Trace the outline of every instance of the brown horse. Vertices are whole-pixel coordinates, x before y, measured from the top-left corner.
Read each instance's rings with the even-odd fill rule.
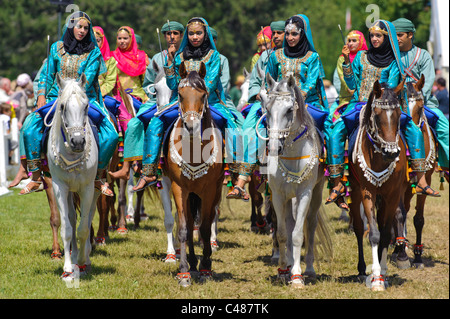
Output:
[[[361,111],[360,126],[352,158],[349,162],[350,170],[349,180],[353,190],[351,194],[350,214],[353,221],[353,226],[357,240],[359,257],[358,266],[359,276],[365,276],[366,268],[363,251],[363,243],[364,227],[362,219],[362,212],[366,216],[369,226],[369,239],[372,249],[372,275],[367,279],[370,283],[371,289],[376,291],[385,289],[385,277],[387,269],[387,252],[391,239],[391,231],[399,204],[403,204],[403,197],[408,186],[406,176],[407,169],[406,150],[404,143],[399,136],[401,109],[398,96],[403,89],[404,80],[393,90],[376,81],[367,103]]]
[[[205,244],[210,242],[211,226],[216,215],[215,207],[220,203],[222,185],[224,178],[224,171],[222,147],[222,137],[218,135],[208,104],[208,94],[204,79],[206,72],[206,66],[202,62],[199,72],[193,71],[187,73],[184,63],[182,63],[179,70],[181,80],[178,88],[180,116],[176,122],[170,135],[167,162],[164,168],[172,183],[172,189],[178,213],[178,238],[181,246],[180,259],[180,272],[177,277],[181,286],[185,287],[191,284],[191,272],[197,272],[197,259],[195,255],[193,237],[194,220],[199,213],[200,229],[200,234],[203,240],[203,255],[200,265],[201,280],[212,278],[210,257],[212,252],[211,245]],[[187,262],[186,241],[189,245],[189,267]]]
[[[423,74],[417,83],[411,82],[407,83],[406,87],[410,114],[414,123],[420,127],[424,138],[425,151],[426,155],[426,164],[428,169],[425,175],[426,183],[430,185],[436,162],[436,157],[437,151],[436,142],[432,133],[424,112],[424,97],[422,93],[422,89],[425,81]],[[404,203],[404,210],[402,214],[397,217],[399,227],[395,227],[396,241],[396,246],[394,252],[398,255],[397,260],[403,255],[404,263],[397,263],[400,268],[409,268],[411,265],[405,251],[406,245],[406,226],[406,215],[410,208],[413,195],[412,188],[408,187],[405,194]],[[424,266],[421,256],[423,252],[422,236],[422,232],[424,224],[424,207],[427,196],[417,196],[415,209],[416,213],[413,220],[416,233],[416,242],[414,245],[414,258],[413,265],[418,268],[423,268]]]

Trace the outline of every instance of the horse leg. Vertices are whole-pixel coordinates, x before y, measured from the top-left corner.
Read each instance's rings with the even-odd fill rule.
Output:
[[[64,263],[63,270],[62,279],[72,280],[71,276],[74,271],[72,264],[71,256],[72,254],[70,249],[71,245],[73,232],[71,220],[75,218],[75,216],[69,216],[68,199],[68,188],[63,186],[53,183],[53,190],[56,201],[57,206],[60,213],[61,227],[61,235],[65,251],[64,258]]]
[[[182,194],[181,189],[176,183],[172,183],[172,189],[176,207],[178,212],[178,239],[180,243],[180,259],[179,272],[177,275],[178,282],[181,287],[187,287],[191,285],[191,276],[189,272],[188,273],[189,268],[187,259],[186,248],[186,243],[188,239],[188,231],[186,214],[185,205],[183,205],[183,198]]]
[[[108,209],[109,211],[108,204],[108,197],[102,194],[98,199],[97,202],[97,210],[99,214],[99,223],[98,228],[97,235],[94,239],[95,244],[100,246],[105,244],[105,236],[106,238],[105,229],[105,224],[107,221]]]
[[[363,242],[364,234],[364,223],[362,217],[364,210],[362,204],[361,195],[359,191],[355,191],[351,193],[352,203],[349,204],[350,212],[349,211],[350,218],[352,222],[352,227],[355,234],[357,240],[358,250],[358,263],[357,268],[358,272],[358,276],[361,280],[365,278],[366,274],[366,266],[364,256]]]
[[[191,272],[197,273],[197,258],[195,254],[194,245],[193,231],[194,227],[194,222],[200,217],[201,201],[197,195],[190,194],[186,196],[183,201],[186,205],[186,209],[182,209],[187,213],[185,213],[187,229],[187,238],[189,249],[189,254],[188,258],[190,267],[189,270]],[[211,246],[206,243],[204,246]]]
[[[118,227],[117,232],[120,234],[126,234],[128,231],[126,227],[126,221],[125,217],[126,209],[126,201],[127,203],[126,194],[126,185],[127,181],[120,179],[119,184],[120,182],[119,190],[118,211],[118,217],[119,215],[118,223]]]
[[[422,233],[424,225],[424,209],[426,198],[428,196],[417,196],[416,205],[416,212],[414,216],[413,221],[416,233],[416,241],[414,245],[414,258],[413,263],[414,267],[420,269],[424,269],[424,264],[422,258],[423,249],[422,238]]]
[[[143,205],[143,200],[144,190],[137,192],[136,205],[134,211],[134,229],[138,229],[140,227],[141,215],[141,208]]]
[[[47,198],[49,204],[50,212],[50,224],[52,231],[52,236],[53,240],[52,245],[52,250],[51,259],[61,259],[62,257],[61,249],[58,240],[58,231],[61,225],[61,219],[60,214],[58,210],[53,189],[52,182],[51,178],[44,176],[44,180],[47,186],[46,192]]]
[[[273,193],[273,199],[272,199],[278,222],[277,227],[277,240],[279,245],[278,278],[283,282],[287,282],[290,272],[287,266],[286,253],[287,234],[286,225],[286,211],[288,210],[287,206],[291,205],[291,201],[285,202],[275,193]]]
[[[126,218],[127,220],[133,218],[134,218],[135,213],[135,209],[133,205],[134,192],[132,192],[132,189],[134,185],[134,178],[132,173],[127,181],[126,190],[126,192],[127,204],[125,212],[126,212]]]
[[[167,263],[176,263],[176,253],[173,242],[174,241],[173,230],[174,225],[175,221],[172,212],[172,206],[169,189],[170,189],[170,179],[164,175],[161,181],[162,185],[162,189],[159,190],[160,196],[162,202],[164,213],[164,225],[166,230],[167,240],[168,246],[167,244],[167,249],[166,256],[164,260]]]
[[[217,228],[220,211],[219,205],[217,205],[214,210],[215,210],[214,214],[214,218],[211,225],[211,238],[210,240],[212,252],[216,252],[219,248],[219,246],[217,240],[217,236],[218,228]]]
[[[395,213],[393,226],[394,224],[395,243],[395,247],[394,251],[392,255],[392,259],[396,261],[397,267],[400,269],[406,269],[410,268],[411,264],[410,264],[408,256],[406,252],[406,239],[405,232],[406,212],[403,199],[401,199]]]
[[[80,200],[80,220],[79,225],[77,229],[77,238],[79,245],[79,252],[77,258],[77,264],[80,269],[80,274],[85,273],[85,267],[88,266],[88,256],[90,252],[90,243],[89,239],[91,226],[92,215],[93,215],[92,211],[96,212],[95,211],[95,203],[94,198],[96,198],[95,193],[99,194],[99,192],[94,190],[93,183],[90,187],[86,187],[79,192]]]
[[[255,178],[251,178],[248,188],[251,199],[251,205],[252,209],[251,218],[251,231],[258,233],[262,233],[266,224],[261,212],[263,205],[263,198],[261,194],[257,191],[255,182]]]
[[[201,217],[200,234],[204,241],[203,250],[203,255],[199,266],[200,274],[201,281],[205,281],[212,278],[211,265],[212,264],[211,259],[212,250],[211,245],[206,244],[211,242],[211,227],[216,216],[216,208],[211,199],[209,201],[203,200],[201,204]]]
[[[272,203],[270,203],[272,214],[272,225],[273,229],[272,236],[272,250],[271,263],[274,264],[278,264],[279,256],[279,246],[277,238],[277,217],[273,207]]]

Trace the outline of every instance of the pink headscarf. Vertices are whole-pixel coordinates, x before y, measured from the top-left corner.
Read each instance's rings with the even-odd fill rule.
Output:
[[[351,30],[347,36],[347,40],[350,37],[355,37],[355,36],[359,37],[359,46],[357,50],[355,51],[351,51],[349,55],[350,63],[352,62],[359,51],[364,50],[368,50],[368,49],[364,35],[362,32],[356,30]]]
[[[118,30],[126,29],[131,36],[131,42],[129,46],[126,50],[121,50],[120,48],[116,48],[112,53],[117,62],[117,67],[123,72],[131,76],[138,76],[145,73],[147,65],[147,57],[145,52],[141,50],[138,50],[138,46],[136,41],[135,34],[133,29],[127,26],[123,26]]]
[[[98,34],[103,38],[102,45],[100,48],[100,50],[105,62],[112,56],[112,52],[111,54],[109,43],[106,37],[103,29],[99,26],[94,26],[93,29],[95,34]]]
[[[274,46],[274,44],[271,39],[272,39],[272,31],[270,27],[271,26],[266,26],[258,33],[256,42],[257,42],[258,47],[260,45],[266,44],[264,43],[270,44],[270,47],[273,48]],[[257,54],[261,55],[262,53],[263,52],[258,50]]]

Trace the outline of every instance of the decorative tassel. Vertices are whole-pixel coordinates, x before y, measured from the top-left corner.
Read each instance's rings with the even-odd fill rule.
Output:
[[[347,199],[347,204],[351,204],[352,203],[351,196],[348,196]]]
[[[414,183],[411,184],[412,192],[413,195],[416,194],[416,184]]]

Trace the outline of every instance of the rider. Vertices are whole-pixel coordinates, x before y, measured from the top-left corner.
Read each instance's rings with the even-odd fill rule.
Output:
[[[308,106],[308,110],[315,119],[318,126],[322,126],[324,118],[328,114],[326,97],[323,85],[322,79],[324,75],[323,67],[319,56],[314,47],[309,21],[305,15],[300,14],[287,19],[284,24],[285,32],[284,36],[283,47],[273,52],[269,57],[265,73],[268,73],[277,81],[291,74],[294,76],[295,80],[301,91],[304,99]],[[243,187],[255,169],[259,158],[264,155],[265,147],[265,142],[259,141],[255,130],[262,127],[256,128],[257,121],[261,116],[261,103],[257,100],[251,108],[246,118],[242,131],[248,140],[248,144],[244,143],[246,152],[243,156],[243,161],[239,167],[239,178],[234,188],[227,196],[227,198],[238,198],[247,200],[248,196]],[[248,100],[254,99],[255,90]]]
[[[117,62],[112,55],[110,48],[109,43],[106,37],[103,29],[99,26],[94,26],[93,29],[97,42],[98,47],[99,47],[106,65],[107,71],[99,76],[99,83],[101,91],[103,97],[111,93],[115,85],[117,77],[117,69],[115,66]]]
[[[433,61],[431,56],[426,50],[419,48],[413,44],[415,29],[414,25],[410,20],[403,18],[392,21],[396,30],[400,51],[401,59],[405,72],[406,78],[406,82],[417,82],[423,74],[425,78],[425,83],[422,92],[424,96],[427,110],[426,114],[428,118],[428,122],[435,130],[439,145],[438,154],[438,163],[441,168],[448,171],[449,167],[449,121],[442,112],[438,108],[438,100],[431,94],[433,85],[435,78],[435,70]]]
[[[148,125],[148,122],[144,124],[141,119],[141,115],[149,111],[153,113],[157,110],[155,91],[151,84],[153,84],[157,75],[153,67],[153,62],[155,62],[161,69],[167,61],[168,53],[167,49],[154,55],[146,70],[143,84],[143,88],[148,96],[147,102],[141,105],[136,116],[129,121],[124,141],[124,162],[122,168],[116,172],[109,172],[110,175],[116,178],[128,179],[132,161],[140,161],[142,160],[145,131],[143,127]],[[185,27],[181,23],[174,21],[169,21],[169,23],[166,22],[161,29],[167,44],[168,48],[173,47],[176,51],[179,48]]]
[[[251,69],[253,69],[263,52],[264,52],[273,48],[274,46],[272,40],[271,41],[272,35],[272,31],[270,26],[266,26],[259,32],[256,39],[256,43],[258,48],[256,53],[253,56],[251,62]]]
[[[118,136],[113,124],[107,116],[108,112],[104,106],[98,82],[98,76],[106,71],[105,65],[92,28],[91,20],[85,12],[75,12],[68,18],[62,38],[51,46],[48,62],[44,63],[39,79],[37,105],[38,110],[45,105],[53,104],[59,95],[59,88],[55,80],[57,72],[63,80],[72,79],[78,80],[83,73],[87,76],[86,93],[90,102],[90,106],[98,109],[104,116],[102,121],[98,128],[99,134],[99,157],[98,170],[94,186],[106,195],[113,196],[112,192],[101,179],[117,144]],[[20,194],[27,194],[42,189],[41,164],[41,142],[43,135],[42,131],[44,127],[43,118],[44,114],[33,112],[27,117],[22,130],[25,153],[27,160],[28,171],[32,173],[32,179],[29,184],[22,189]]]
[[[209,26],[205,19],[196,17],[189,20],[182,42],[178,51],[174,47],[170,47],[167,62],[165,66],[166,78],[167,83],[172,92],[171,102],[162,108],[159,115],[152,117],[146,132],[146,138],[144,142],[144,152],[142,172],[141,178],[133,189],[136,191],[156,183],[158,163],[160,155],[164,133],[168,127],[178,116],[178,105],[175,104],[178,96],[178,85],[180,80],[179,71],[180,64],[184,62],[188,72],[193,70],[198,71],[200,66],[200,62],[204,63],[206,67],[205,83],[208,91],[208,100],[213,118],[225,120],[227,129],[235,130],[239,129],[233,116],[225,106],[225,95],[220,80],[220,55],[215,46],[210,30]],[[232,133],[227,135],[232,138]],[[227,141],[226,145],[231,144]]]
[[[342,117],[352,113],[359,113],[361,105],[357,102],[367,102],[369,95],[376,80],[387,85],[392,88],[397,86],[402,79],[403,73],[395,30],[391,22],[383,20],[377,20],[369,30],[370,46],[369,51],[359,51],[351,64],[349,57],[350,51],[347,45],[343,47],[342,52],[345,58],[343,69],[345,81],[349,88],[355,91],[352,99],[343,112],[340,118],[331,123],[331,117],[327,119],[327,125],[331,132],[326,139],[327,147],[327,157],[328,169],[333,187],[325,204],[336,202],[340,208],[348,210],[348,206],[341,198],[346,192],[341,179],[344,169],[344,161],[345,143],[347,136],[347,130]],[[408,121],[404,131],[405,138],[411,154],[411,168],[418,173],[418,187],[426,188],[427,184],[424,177],[425,163],[423,136],[420,130],[412,121]]]

